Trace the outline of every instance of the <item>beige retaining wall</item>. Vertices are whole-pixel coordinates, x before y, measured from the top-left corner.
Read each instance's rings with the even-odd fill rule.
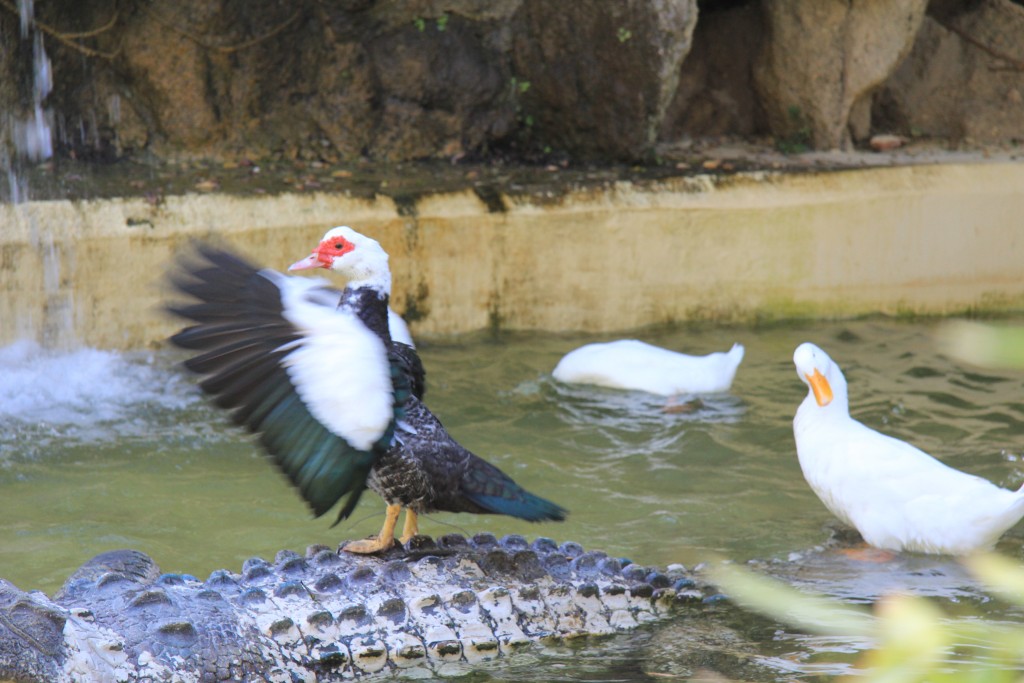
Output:
[[[755,173],[715,180],[707,176],[571,192],[559,197],[505,196],[508,211],[493,214],[472,192],[433,195],[417,202],[415,216],[400,215],[390,198],[358,199],[335,193],[240,197],[214,194],[174,196],[155,206],[142,199],[34,202],[0,207],[0,345],[25,337],[107,348],[140,348],[158,343],[178,325],[159,312],[166,293],[161,283],[172,257],[190,237],[216,234],[266,265],[280,269],[309,252],[326,228],[343,222],[378,239],[391,254],[397,311],[414,311],[413,332],[422,335],[457,333],[487,328],[610,331],[666,322],[703,319],[736,321],[814,316],[849,316],[875,312],[943,314],[973,309],[996,311],[1024,308],[1024,164],[983,163],[915,166],[795,175]]]

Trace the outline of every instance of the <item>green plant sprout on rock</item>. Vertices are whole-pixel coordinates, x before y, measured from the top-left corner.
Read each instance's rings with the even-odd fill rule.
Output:
[[[776,140],[776,149],[785,154],[794,154],[808,151],[811,147],[811,133],[810,126],[802,110],[797,105],[791,105],[787,110],[787,124],[788,134]]]

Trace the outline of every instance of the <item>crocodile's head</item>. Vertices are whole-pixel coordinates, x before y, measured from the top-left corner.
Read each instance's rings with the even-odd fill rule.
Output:
[[[53,605],[44,594],[36,592],[26,593],[7,581],[0,579],[0,681],[53,681],[60,677],[59,663],[64,659],[63,652],[65,639],[63,633],[66,621],[66,612]]]

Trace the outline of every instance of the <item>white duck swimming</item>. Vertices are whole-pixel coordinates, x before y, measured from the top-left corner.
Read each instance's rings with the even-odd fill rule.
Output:
[[[800,465],[807,482],[832,513],[857,529],[869,545],[888,550],[960,555],[991,548],[1001,535],[1024,516],[1024,487],[1014,492],[997,486],[984,479],[951,468],[910,444],[873,430],[850,417],[846,381],[839,367],[817,346],[804,342],[794,352],[794,361],[799,378],[809,386],[809,393],[797,411],[794,421],[794,433]]]
[[[714,353],[704,356],[691,356],[630,339],[588,344],[572,351],[561,359],[553,371],[553,378],[566,383],[590,384],[613,388],[643,391],[664,396],[691,393],[710,393],[728,391],[744,354],[744,346],[735,343],[730,351]]]

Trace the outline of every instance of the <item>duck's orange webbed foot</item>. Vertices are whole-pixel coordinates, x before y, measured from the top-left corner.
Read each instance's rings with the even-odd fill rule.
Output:
[[[394,529],[402,507],[398,505],[388,505],[386,515],[381,531],[377,536],[348,542],[342,547],[343,551],[356,554],[372,554],[385,551],[394,546]]]

